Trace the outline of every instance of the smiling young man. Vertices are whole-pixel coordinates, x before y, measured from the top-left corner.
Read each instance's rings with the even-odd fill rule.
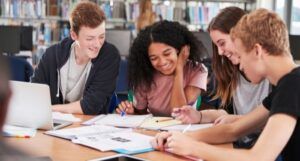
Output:
[[[106,42],[105,39],[105,16],[103,11],[95,3],[89,2],[82,2],[77,5],[72,12],[70,18],[71,30],[70,37],[66,38],[59,43],[52,46],[47,49],[34,73],[31,82],[47,84],[50,86],[51,100],[53,105],[52,110],[66,113],[89,114],[95,115],[108,112],[108,107],[111,96],[115,88],[118,73],[120,58],[119,53],[115,46]]]
[[[168,148],[168,151],[178,154],[191,156],[201,158],[205,160],[240,160],[249,160],[268,161],[274,160],[281,153],[284,161],[298,161],[300,158],[299,154],[300,142],[300,126],[299,122],[300,112],[300,68],[295,64],[291,55],[289,47],[288,33],[284,23],[277,14],[264,9],[259,9],[244,16],[232,30],[230,34],[233,40],[235,48],[240,52],[238,53],[240,65],[240,70],[244,72],[248,79],[253,83],[258,83],[266,78],[275,86],[274,90],[266,97],[261,105],[251,112],[241,117],[239,120],[232,123],[220,125],[195,132],[185,135],[179,132],[161,133],[152,142],[153,147],[160,149]],[[214,144],[231,142],[242,136],[246,135],[262,127],[265,127],[254,146],[250,150],[232,149],[225,149],[216,147],[207,143]]]

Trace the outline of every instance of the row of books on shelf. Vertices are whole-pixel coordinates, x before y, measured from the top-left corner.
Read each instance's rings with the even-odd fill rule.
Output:
[[[153,10],[157,16],[167,20],[174,21],[184,21],[193,24],[206,24],[217,14],[219,10],[228,6],[237,6],[243,8],[243,3],[224,3],[207,2],[203,3],[201,2],[191,1],[187,3],[182,1],[169,1],[169,4],[163,3],[157,3],[153,5]],[[21,18],[46,18],[49,16],[57,16],[61,18],[66,20],[70,12],[74,6],[79,0],[57,0],[54,2],[46,0],[1,0],[1,16],[5,18],[6,17]],[[113,4],[109,1],[102,1],[98,3],[103,10],[108,20],[124,20],[115,22],[134,22],[140,14],[138,1],[134,2],[130,1],[115,1]]]
[[[174,1],[167,5],[163,3],[158,3],[153,6],[153,10],[157,16],[167,20],[174,21],[185,21],[192,24],[206,24],[218,13],[220,9],[230,6],[235,6],[243,8],[243,3],[222,3],[208,2],[204,3],[198,2],[187,2],[187,7],[185,2]],[[127,22],[131,22],[135,21],[140,14],[139,5],[137,2],[133,3],[129,2],[115,2],[112,7],[109,2],[102,2],[101,7],[105,13],[106,17],[109,19],[123,19]]]
[[[44,18],[48,16],[52,16],[67,17],[69,13],[77,2],[81,0],[50,0],[52,1],[46,0],[1,0],[0,7],[1,11],[1,15],[2,17],[15,18]]]

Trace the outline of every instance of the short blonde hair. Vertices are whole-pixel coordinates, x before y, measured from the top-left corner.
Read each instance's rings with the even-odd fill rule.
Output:
[[[276,13],[269,11],[265,9],[258,9],[254,11],[242,17],[242,18],[235,27],[231,29],[231,33],[230,34],[232,39],[236,38],[240,39],[247,52],[251,51],[256,43],[259,43],[269,54],[274,55],[279,55],[286,54],[290,55],[289,41],[288,36],[288,32],[284,23],[281,19]]]

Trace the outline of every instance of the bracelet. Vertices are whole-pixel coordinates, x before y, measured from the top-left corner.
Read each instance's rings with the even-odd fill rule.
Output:
[[[202,119],[202,113],[203,112],[199,111],[200,118],[199,125],[201,123]]]

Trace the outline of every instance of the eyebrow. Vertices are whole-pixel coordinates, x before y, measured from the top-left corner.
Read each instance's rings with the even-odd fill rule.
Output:
[[[168,48],[164,50],[163,49],[162,53],[165,53],[171,50],[171,48]],[[149,53],[149,57],[151,57],[156,56],[151,54],[151,53]]]
[[[98,36],[88,35],[87,36],[87,37],[92,38],[96,37]],[[104,33],[102,34],[98,35],[100,36],[104,36],[106,34]]]

